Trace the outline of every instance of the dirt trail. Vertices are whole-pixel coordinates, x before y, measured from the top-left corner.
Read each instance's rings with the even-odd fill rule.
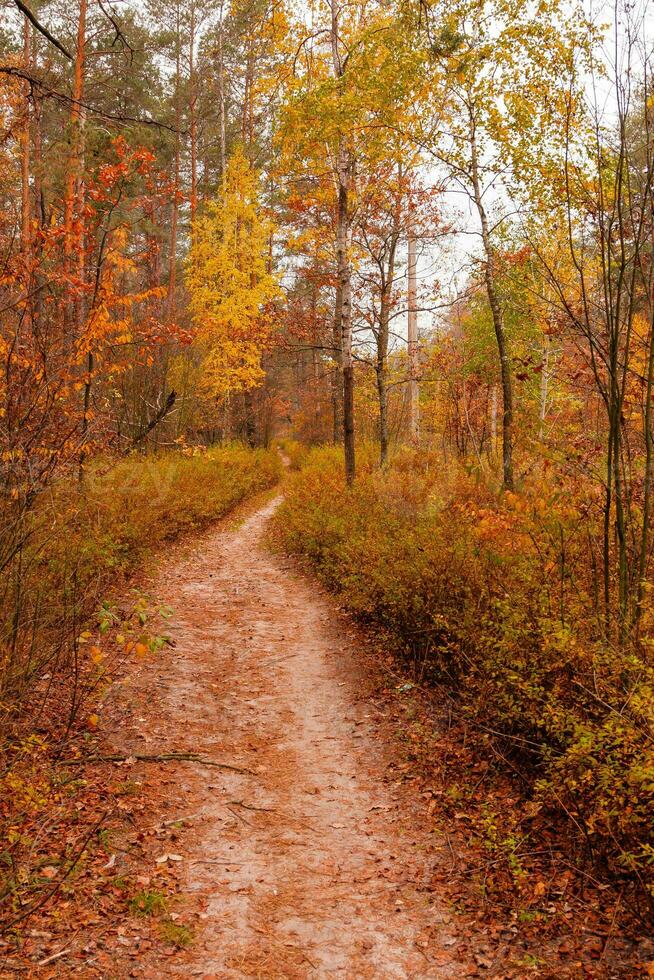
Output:
[[[191,765],[180,767],[174,815],[193,814],[193,834],[184,837],[185,894],[200,908],[203,927],[195,943],[185,952],[159,964],[152,975],[223,977],[276,977],[417,978],[458,976],[448,915],[424,886],[429,876],[427,841],[416,829],[401,788],[389,776],[387,751],[378,737],[373,707],[360,694],[354,641],[327,595],[263,547],[261,537],[278,499],[252,514],[240,527],[213,531],[187,557],[164,568],[155,584],[157,595],[174,609],[171,630],[176,650],[164,663],[144,672],[139,684],[142,697],[155,681],[163,710],[146,733],[144,752],[186,747],[250,771],[248,775]]]

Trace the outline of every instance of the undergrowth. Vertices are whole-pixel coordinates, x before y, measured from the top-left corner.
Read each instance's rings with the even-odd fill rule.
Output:
[[[593,864],[595,875],[629,889],[643,914],[651,914],[654,891],[654,679],[650,651],[654,638],[651,611],[645,613],[639,641],[618,646],[601,640],[594,609],[594,583],[586,549],[588,511],[555,483],[547,493],[538,483],[501,498],[463,472],[444,466],[437,457],[401,453],[390,470],[378,471],[364,453],[355,486],[344,486],[340,452],[322,448],[311,453],[300,472],[290,476],[286,497],[274,520],[285,549],[308,557],[327,584],[340,593],[350,610],[372,623],[395,649],[410,658],[422,682],[443,687],[461,718],[485,740],[494,739],[526,790],[533,818],[559,823],[577,864]]]
[[[76,474],[51,486],[31,501],[6,499],[0,503],[0,558],[4,568],[0,600],[0,925],[20,924],[49,891],[67,889],[87,850],[99,844],[105,817],[75,813],[74,802],[83,782],[76,771],[57,765],[61,757],[93,750],[99,707],[117,669],[128,657],[154,654],[169,641],[159,625],[171,614],[137,588],[127,589],[130,576],[147,569],[158,548],[183,534],[204,527],[230,512],[239,502],[274,485],[281,475],[279,453],[234,445],[217,449],[134,456],[95,464],[80,485]]]

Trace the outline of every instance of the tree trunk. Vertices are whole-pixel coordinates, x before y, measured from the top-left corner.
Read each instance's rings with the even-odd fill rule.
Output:
[[[340,319],[340,336],[343,382],[343,433],[346,480],[349,486],[354,482],[356,470],[355,459],[354,391],[353,339],[352,332],[352,293],[351,282],[349,192],[351,165],[350,153],[342,136],[340,136],[337,152],[337,183],[338,187],[336,249],[338,285],[340,292],[340,317],[338,313],[339,296],[337,291],[337,309],[335,317],[336,324]],[[331,40],[334,76],[341,84],[344,74],[343,63],[340,56],[337,0],[331,0]]]
[[[342,169],[339,165],[339,183],[337,243],[338,274],[341,293],[341,335],[343,378],[343,433],[346,482],[351,485],[355,478],[354,383],[354,371],[352,337],[352,315],[351,270],[349,254],[348,203],[348,187],[346,175],[341,179],[340,174],[347,175],[347,164]]]
[[[651,517],[652,476],[654,457],[654,448],[652,432],[652,399],[654,395],[654,315],[650,315],[650,334],[649,341],[644,425],[645,445],[644,492],[642,521],[639,554],[637,596],[634,617],[637,629],[639,625],[642,610],[649,552],[650,523]]]
[[[484,205],[479,170],[477,142],[474,121],[471,113],[470,124],[471,172],[473,199],[479,215],[485,262],[484,273],[486,288],[496,339],[499,357],[503,400],[502,430],[503,485],[505,490],[514,490],[513,459],[513,390],[510,358],[502,308],[497,291],[495,277],[494,252],[487,216]]]
[[[247,443],[251,448],[255,448],[257,443],[256,409],[255,398],[255,394],[253,390],[247,390],[244,394],[245,420],[245,427]]]
[[[33,121],[33,189],[34,213],[40,227],[44,227],[47,221],[42,181],[42,135],[41,130],[42,98],[35,94],[34,102]]]
[[[197,99],[195,61],[195,4],[191,3],[191,11],[189,48],[189,81],[190,95],[189,102],[190,132],[191,176],[190,203],[191,229],[193,235],[194,232],[198,198],[197,187],[198,183],[197,176],[197,122],[196,103]]]
[[[30,274],[31,228],[32,208],[30,190],[30,157],[31,143],[30,124],[31,120],[30,103],[26,96],[24,106],[24,119],[20,134],[21,152],[21,245],[27,282]],[[26,69],[29,73],[31,65],[31,35],[29,21],[25,17],[23,27],[23,55]]]
[[[252,165],[254,161],[253,140],[253,93],[255,64],[251,38],[250,39],[247,52],[243,104],[242,108],[241,129],[242,142],[248,162]]]
[[[73,232],[73,225],[75,213],[76,195],[80,166],[82,113],[81,103],[83,98],[85,62],[87,0],[80,0],[78,19],[77,45],[75,57],[70,122],[70,152],[66,177],[64,200],[64,249],[69,268],[75,247]]]
[[[225,103],[224,64],[224,5],[221,1],[219,8],[218,53],[218,85],[219,107],[219,139],[220,161],[220,174],[221,186],[225,176],[226,164],[226,126]]]
[[[388,402],[388,355],[392,294],[395,272],[395,260],[397,245],[400,235],[399,203],[394,217],[392,235],[388,243],[388,251],[386,267],[381,263],[381,284],[379,330],[377,341],[376,377],[378,394],[379,412],[380,463],[383,468],[388,463],[389,441]]]
[[[378,356],[376,367],[376,379],[378,395],[379,409],[380,465],[384,468],[388,461],[389,439],[388,414],[387,371],[386,359],[383,360]]]
[[[335,293],[335,301],[332,331],[332,352],[333,368],[331,374],[332,411],[333,427],[333,444],[338,445],[343,443],[343,374],[342,351],[341,323],[342,309],[342,293],[339,281],[337,283]]]
[[[409,432],[411,441],[414,446],[418,446],[420,435],[418,376],[419,372],[418,358],[419,354],[417,316],[417,267],[416,244],[410,205],[409,203],[407,236],[408,252],[407,272],[408,276],[408,291],[407,295],[408,361],[407,367],[408,371]]]
[[[490,434],[490,452],[492,456],[495,453],[497,445],[497,387],[494,383],[491,388],[491,411]]]
[[[175,144],[173,181],[174,185],[172,207],[171,212],[169,270],[167,301],[167,315],[171,320],[174,314],[176,283],[179,203],[178,198],[180,186],[180,157],[181,153],[180,144],[181,116],[181,39],[180,34],[181,30],[179,5],[178,3],[176,21],[176,62],[175,85]]]
[[[87,0],[79,0],[77,41],[74,65],[72,97],[70,119],[70,150],[65,182],[64,201],[64,270],[69,276],[73,271],[75,254],[79,265],[83,252],[74,230],[75,212],[79,214],[80,199],[84,114],[81,106],[84,89]],[[65,344],[70,346],[73,341],[71,334],[72,324],[79,312],[74,302],[70,301],[65,304],[64,317]]]
[[[322,398],[318,396],[320,395],[319,370],[317,352],[314,346],[312,349],[312,358],[313,396],[314,418],[311,436],[311,441],[316,444],[321,441],[321,418]]]
[[[550,339],[548,334],[544,339],[542,355],[543,359],[542,363],[540,393],[539,418],[539,440],[543,440],[545,433],[545,424],[547,413],[547,404],[549,384]]]

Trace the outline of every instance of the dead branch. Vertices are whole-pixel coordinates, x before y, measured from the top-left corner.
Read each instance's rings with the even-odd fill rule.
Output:
[[[104,755],[94,755],[72,759],[60,760],[59,765],[83,765],[107,762],[118,763],[133,761],[144,762],[165,762],[186,761],[247,775],[255,776],[257,774],[249,769],[235,766],[206,758],[197,753],[191,752],[171,752],[158,754]]]
[[[63,92],[49,86],[43,79],[21,67],[3,63],[0,67],[0,73],[20,78],[28,83],[32,89],[38,89],[42,98],[52,98],[61,103],[68,106],[76,106],[102,118],[121,123],[132,122],[136,124],[156,127],[175,133],[179,132],[175,127],[149,117],[140,117],[121,114],[111,113],[84,101],[75,99]],[[185,131],[180,131],[180,135],[185,135]]]
[[[42,896],[20,911],[8,924],[5,928],[10,929],[15,927],[19,922],[23,922],[36,911],[48,902],[59,890],[75,869],[90,842],[98,832],[105,821],[114,811],[106,810],[92,827],[73,856],[68,863],[66,870]]]
[[[145,428],[134,440],[133,446],[138,445],[145,440],[151,431],[170,414],[174,406],[177,396],[175,391],[171,391],[168,396],[165,403],[160,408],[152,419]]]
[[[15,5],[41,34],[70,61],[74,60],[72,55],[64,45],[53,36],[45,26],[41,24],[28,6],[21,0],[14,0]]]
[[[265,812],[269,813],[272,812],[276,812],[273,808],[261,807],[245,803],[243,800],[230,800],[224,805],[232,805],[239,806],[245,809],[258,812]]]
[[[64,956],[71,951],[72,947],[69,946],[41,960],[37,964],[37,966],[42,967],[47,965],[59,959]]]

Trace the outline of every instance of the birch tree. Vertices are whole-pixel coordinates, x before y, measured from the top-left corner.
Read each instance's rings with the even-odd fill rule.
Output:
[[[477,221],[483,276],[495,334],[502,393],[502,479],[505,490],[514,487],[514,386],[510,336],[506,328],[505,311],[497,282],[498,231],[513,216],[512,195],[515,185],[527,186],[536,168],[538,155],[552,135],[553,112],[561,74],[566,75],[576,34],[574,20],[563,16],[557,0],[542,2],[536,10],[527,0],[511,3],[506,0],[466,0],[454,6],[430,8],[425,27],[433,66],[434,103],[422,142],[447,172],[453,184],[466,195]],[[442,113],[445,104],[445,125],[431,125],[433,115]]]

